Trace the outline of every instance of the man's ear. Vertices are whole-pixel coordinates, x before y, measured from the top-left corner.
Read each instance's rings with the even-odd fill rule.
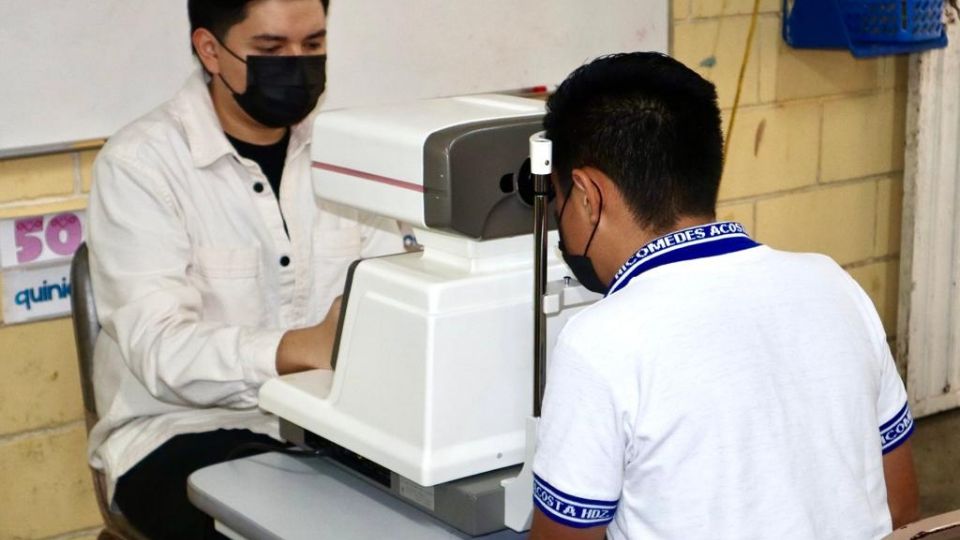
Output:
[[[595,225],[600,219],[604,197],[603,190],[609,180],[597,169],[590,167],[573,169],[572,174],[573,181],[576,188],[571,194],[573,200],[569,201],[569,205],[575,205],[587,213],[591,224]]]
[[[204,28],[197,28],[192,35],[192,43],[195,51],[200,61],[208,73],[213,74],[219,74],[220,70],[219,61],[218,42],[215,36],[208,30]]]

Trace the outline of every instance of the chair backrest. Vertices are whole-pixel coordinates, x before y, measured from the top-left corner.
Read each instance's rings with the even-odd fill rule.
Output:
[[[932,540],[960,540],[960,509],[924,519],[901,528],[889,535],[883,540],[911,540],[915,539]]]
[[[101,328],[98,320],[90,274],[89,257],[88,248],[84,242],[77,250],[72,261],[70,274],[71,284],[71,302],[73,323],[79,366],[82,393],[87,431],[91,430],[99,418],[96,405],[93,383],[93,364],[95,344]],[[145,540],[145,536],[138,532],[116,509],[112,508],[107,498],[107,482],[103,473],[91,468],[95,493],[100,511],[106,527],[99,535],[99,539],[116,540]]]
[[[98,420],[93,384],[93,356],[96,340],[100,330],[90,277],[89,254],[85,243],[79,247],[74,256],[71,267],[71,298],[74,332],[79,363],[82,394],[88,432]]]

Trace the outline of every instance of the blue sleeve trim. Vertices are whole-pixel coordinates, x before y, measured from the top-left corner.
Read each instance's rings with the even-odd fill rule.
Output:
[[[880,430],[880,437],[883,454],[887,454],[897,448],[911,436],[914,430],[914,420],[907,404],[904,404],[903,408],[890,420],[881,425]]]
[[[608,524],[613,521],[620,500],[606,501],[587,499],[566,494],[555,488],[534,474],[534,503],[547,517],[556,522],[569,527],[578,528],[589,528]]]

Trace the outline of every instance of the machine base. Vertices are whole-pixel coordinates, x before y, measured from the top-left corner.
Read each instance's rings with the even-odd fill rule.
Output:
[[[324,451],[335,463],[373,485],[403,500],[443,522],[469,535],[481,536],[505,529],[504,518],[504,489],[501,484],[505,480],[516,478],[521,470],[521,466],[514,466],[430,487],[423,487],[381,466],[281,418],[280,423],[280,435],[287,441],[307,449]]]

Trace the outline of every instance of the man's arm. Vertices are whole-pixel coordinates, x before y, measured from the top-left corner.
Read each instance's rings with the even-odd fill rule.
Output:
[[[278,366],[293,371],[329,365],[329,358],[297,358],[298,352],[320,341],[331,341],[337,321],[291,334],[299,345],[291,354],[277,355],[287,329],[228,324],[202,319],[202,293],[191,284],[186,272],[191,263],[192,243],[184,227],[174,198],[159,169],[150,168],[107,154],[99,156],[95,168],[96,179],[89,208],[91,269],[97,306],[104,332],[116,341],[126,364],[151,395],[168,403],[191,406],[214,406],[244,408],[256,406],[259,385],[278,374]]]
[[[909,440],[883,456],[883,467],[887,493],[888,505],[891,514],[894,530],[919,519],[918,489],[912,455],[911,443]]]
[[[341,311],[341,297],[337,297],[333,302],[324,320],[315,326],[291,330],[285,333],[277,349],[276,362],[277,373],[281,375],[313,369],[332,369],[332,354]],[[372,258],[404,252],[404,240],[397,221],[348,208],[324,201],[321,205],[323,211],[357,223],[361,232],[361,258]]]
[[[338,297],[333,302],[324,321],[314,326],[306,328],[291,330],[285,333],[277,349],[276,364],[278,374],[283,375],[313,369],[331,369],[333,348],[340,316],[342,297]]]
[[[588,528],[576,528],[565,526],[550,519],[538,508],[534,508],[534,514],[531,532],[530,536],[530,540],[603,540],[608,526],[604,525]]]

